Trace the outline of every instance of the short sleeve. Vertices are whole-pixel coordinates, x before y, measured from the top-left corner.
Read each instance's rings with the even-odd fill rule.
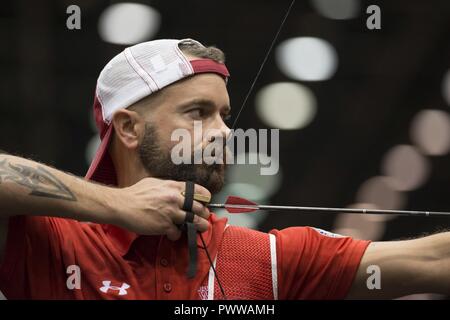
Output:
[[[278,279],[279,299],[344,299],[349,291],[354,279],[362,257],[370,241],[359,240],[330,233],[319,229],[308,227],[292,227],[280,231],[276,230],[270,232],[276,236],[277,244]]]

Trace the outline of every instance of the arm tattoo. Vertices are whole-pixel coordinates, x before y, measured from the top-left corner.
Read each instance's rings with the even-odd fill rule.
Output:
[[[60,180],[42,166],[38,166],[35,168],[19,164],[13,164],[6,160],[0,161],[0,184],[9,180],[30,189],[31,191],[30,195],[72,201],[77,201],[75,195],[71,192],[67,186],[63,184]]]

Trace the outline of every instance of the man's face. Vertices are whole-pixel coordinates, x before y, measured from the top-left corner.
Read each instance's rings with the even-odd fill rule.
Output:
[[[171,136],[175,129],[183,129],[190,134],[192,159],[194,152],[203,151],[211,142],[209,137],[204,134],[212,129],[216,130],[217,134],[223,137],[223,141],[229,137],[230,131],[224,120],[230,112],[229,99],[224,80],[220,76],[213,74],[200,74],[178,82],[162,90],[143,112],[146,123],[145,133],[138,149],[141,162],[149,174],[153,177],[182,181],[190,180],[205,187],[212,193],[218,193],[224,184],[225,164],[205,164],[202,158],[202,164],[175,164],[172,160],[171,156],[172,148],[180,141],[171,141]],[[194,121],[201,121],[203,135],[194,134]]]

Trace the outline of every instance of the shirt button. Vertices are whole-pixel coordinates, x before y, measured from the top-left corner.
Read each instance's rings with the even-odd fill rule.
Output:
[[[163,287],[165,292],[170,293],[172,291],[172,287],[170,283],[165,283]]]
[[[160,263],[162,266],[167,267],[168,265],[169,264],[167,259],[162,258],[160,261]]]

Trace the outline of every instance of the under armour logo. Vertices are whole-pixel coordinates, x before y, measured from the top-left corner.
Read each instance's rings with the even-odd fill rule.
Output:
[[[111,286],[111,281],[103,281],[103,287],[100,288],[100,291],[106,293],[108,293],[109,290],[119,291],[118,294],[119,296],[125,295],[129,292],[126,291],[131,287],[127,283],[123,283],[121,287],[113,286]]]

